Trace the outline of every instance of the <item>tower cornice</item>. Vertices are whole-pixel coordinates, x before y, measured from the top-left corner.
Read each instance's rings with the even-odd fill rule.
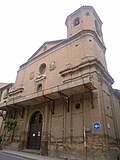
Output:
[[[88,10],[88,9],[93,11],[94,14],[97,18],[100,23],[103,24],[101,20],[96,12],[92,6],[83,6],[79,8],[75,11],[69,15],[67,17],[65,23],[66,26],[67,24],[67,22],[68,18],[73,16],[77,13],[83,10]]]
[[[89,35],[93,36],[103,51],[105,54],[106,49],[105,45],[101,42],[98,36],[95,31],[91,30],[84,30],[80,31],[80,32],[76,34],[64,41],[62,42],[68,41],[66,40],[70,41],[78,37],[83,38],[81,37]]]

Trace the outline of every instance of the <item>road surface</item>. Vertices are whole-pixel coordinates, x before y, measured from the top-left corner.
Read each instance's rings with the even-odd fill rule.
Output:
[[[3,153],[0,151],[0,160],[26,160],[26,158],[24,158],[14,155]]]

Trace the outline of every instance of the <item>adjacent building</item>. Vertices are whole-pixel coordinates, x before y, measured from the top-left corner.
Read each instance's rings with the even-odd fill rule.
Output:
[[[0,103],[6,103],[6,99],[9,98],[7,96],[9,92],[13,85],[12,83],[0,83]],[[5,120],[6,116],[6,110],[2,109],[4,110],[0,110],[0,130],[1,130],[2,125],[3,124],[3,120]],[[0,136],[1,135],[1,131],[0,132]]]
[[[105,56],[106,49],[103,38],[102,29],[102,22],[93,7],[89,6],[82,6],[68,16],[65,23],[67,27],[67,38],[59,40],[45,42],[27,61],[27,62],[20,66],[17,75],[16,80],[14,84],[7,94],[5,101],[0,101],[0,109],[7,112],[6,118],[12,118],[17,121],[17,125],[14,131],[8,136],[12,137],[5,141],[4,147],[7,148],[17,150],[35,150],[40,153],[38,154],[75,160],[94,160],[98,159],[105,160],[119,160],[120,158],[120,90],[111,88],[114,81],[108,71]],[[5,134],[3,126],[2,131],[5,138]]]

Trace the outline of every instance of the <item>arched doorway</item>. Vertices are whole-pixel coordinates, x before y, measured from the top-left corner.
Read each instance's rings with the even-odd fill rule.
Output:
[[[40,149],[41,141],[42,126],[42,114],[38,111],[34,113],[31,118],[29,124],[29,128],[28,139],[27,148],[32,149],[38,149],[38,150]]]

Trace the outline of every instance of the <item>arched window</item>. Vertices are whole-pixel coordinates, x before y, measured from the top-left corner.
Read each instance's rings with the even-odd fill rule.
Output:
[[[40,91],[42,91],[42,84],[38,84],[37,88],[37,92]]]
[[[79,17],[78,17],[74,19],[74,26],[76,26],[80,24],[80,22]]]
[[[41,116],[40,112],[35,112],[31,118],[30,123],[31,124],[41,123],[42,121],[42,114]]]

